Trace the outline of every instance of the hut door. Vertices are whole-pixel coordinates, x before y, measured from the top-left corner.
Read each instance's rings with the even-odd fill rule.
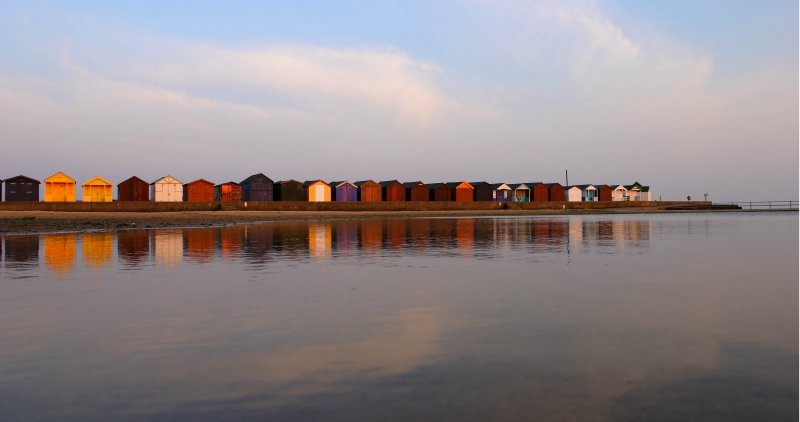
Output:
[[[55,183],[52,185],[53,191],[53,198],[55,202],[66,202],[67,198],[66,197],[66,185],[62,183]]]
[[[315,185],[314,188],[315,195],[314,196],[314,200],[315,202],[319,202],[324,201],[324,186],[320,185]]]
[[[103,200],[103,192],[102,188],[97,187],[93,187],[91,193],[91,198],[92,202],[102,202]]]

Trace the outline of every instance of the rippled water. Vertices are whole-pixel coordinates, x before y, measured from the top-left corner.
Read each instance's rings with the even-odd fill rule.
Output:
[[[452,420],[614,420],[625,419],[710,420],[795,420],[798,406],[798,214],[706,214],[516,218],[378,219],[273,223],[216,228],[15,236],[3,237],[0,294],[0,420],[65,419]]]

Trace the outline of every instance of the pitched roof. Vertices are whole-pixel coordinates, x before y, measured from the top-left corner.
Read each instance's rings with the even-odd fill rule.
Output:
[[[42,183],[41,182],[35,179],[23,175],[20,175],[12,177],[5,179],[5,182],[14,181],[21,179],[38,184]]]
[[[82,186],[91,185],[100,185],[113,186],[110,182],[103,178],[99,176],[96,176],[92,178],[83,183]]]
[[[148,184],[147,182],[140,178],[136,176],[133,176],[121,182],[116,186],[118,186],[129,183],[133,183],[136,182],[144,184]]]
[[[554,183],[545,183],[545,187],[546,186],[549,188],[553,186],[559,186],[563,187],[564,186],[557,182],[552,182]]]
[[[527,184],[522,183],[518,183],[516,184],[511,184],[507,185],[512,189],[514,190],[525,189],[530,190],[530,189],[527,185]]]
[[[288,180],[284,180],[276,182],[274,183],[277,184],[284,184],[288,183],[299,184],[304,184],[304,183],[294,179],[290,179]]]
[[[403,186],[406,188],[413,188],[413,187],[421,185],[426,187],[427,188],[428,186],[422,182],[420,181],[416,181],[414,182],[407,182],[403,183]]]
[[[463,184],[467,184],[469,187],[474,189],[474,187],[470,184],[467,182],[464,181],[460,182],[449,182],[445,184],[452,189],[456,188],[462,185]]]
[[[402,186],[402,183],[397,180],[389,180],[387,181],[383,181],[379,182],[380,185],[385,187],[390,185],[393,184],[401,184]]]
[[[577,187],[581,189],[581,190],[585,190],[590,187],[596,190],[596,188],[594,185],[588,184],[583,184],[581,185],[574,185]]]
[[[356,186],[361,187],[362,185],[371,183],[372,184],[379,185],[378,183],[373,180],[369,180],[356,181],[355,184]]]
[[[330,186],[329,184],[319,179],[315,180],[308,180],[304,182],[303,181],[303,186],[306,187],[310,186],[319,182],[320,183]]]
[[[494,183],[496,184],[491,184],[492,188],[496,190],[511,190],[510,186],[508,184],[502,183]]]
[[[73,183],[77,183],[74,179],[62,172],[58,172],[45,179],[45,183],[52,179],[56,179],[60,181],[64,181]]]
[[[162,183],[179,184],[183,184],[178,179],[173,177],[173,176],[168,175],[158,179],[151,183],[151,185]]]
[[[195,184],[202,183],[213,185],[214,185],[214,183],[205,179],[202,178],[195,180],[184,185],[191,185]]]
[[[345,181],[334,181],[330,183],[330,185],[337,188],[342,185],[345,184],[349,184],[353,186],[357,186],[354,183],[347,180],[343,180]]]
[[[444,186],[448,187],[446,183],[442,182],[437,182],[439,183],[434,183],[426,184],[426,188],[427,187],[430,189],[434,189]]]
[[[262,173],[258,173],[250,176],[243,180],[240,184],[248,184],[260,179],[262,180],[266,180],[274,184],[273,180],[266,176]]]

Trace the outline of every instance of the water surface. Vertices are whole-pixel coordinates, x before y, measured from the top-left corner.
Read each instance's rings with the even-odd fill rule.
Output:
[[[798,404],[798,215],[772,213],[490,218],[377,219],[272,223],[215,228],[7,236],[3,237],[0,298],[0,419],[84,419],[457,420],[796,420]]]

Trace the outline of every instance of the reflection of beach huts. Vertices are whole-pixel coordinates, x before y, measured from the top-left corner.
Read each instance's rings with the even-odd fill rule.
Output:
[[[286,180],[277,182],[274,185],[274,199],[277,201],[306,201],[307,199],[305,192],[304,184],[296,180]]]
[[[274,182],[262,173],[258,173],[250,176],[241,182],[242,196],[241,195],[243,201],[257,202],[269,202],[274,200]]]
[[[183,249],[183,240],[182,231],[178,230],[161,230],[154,233],[154,248],[155,260],[160,264],[169,267],[175,266],[181,262]]]
[[[183,202],[214,202],[214,183],[201,178],[183,185]]]
[[[83,235],[81,240],[82,246],[83,261],[87,267],[94,268],[99,268],[111,261],[113,250],[113,235],[109,232],[103,232],[101,233],[87,233]]]
[[[45,202],[76,202],[76,181],[62,172],[59,172],[45,179]]]
[[[498,202],[510,202],[512,194],[512,190],[508,184],[502,183],[496,183],[492,185],[492,191],[493,201]]]
[[[425,185],[429,191],[429,195],[430,201],[443,202],[447,201],[451,201],[451,188],[445,183],[433,183]]]
[[[358,187],[353,183],[349,181],[335,181],[330,183],[331,196],[331,200],[337,202],[356,202],[358,199]]]
[[[511,198],[513,202],[530,202],[530,189],[527,184],[521,183],[516,184],[511,184],[507,185],[511,188],[512,192]]]
[[[557,183],[544,184],[548,187],[548,201],[565,201],[565,195],[564,188],[561,184]]]
[[[527,184],[530,191],[530,202],[547,202],[549,199],[549,191],[548,187],[544,184],[540,182],[532,182]]]
[[[186,257],[191,260],[200,263],[212,262],[214,255],[218,229],[198,228],[192,229],[185,229],[182,231],[183,235],[183,241]]]
[[[133,176],[120,183],[117,185],[118,193],[118,201],[149,201],[149,184],[145,181],[135,176]]]
[[[76,253],[76,235],[71,232],[66,234],[46,234],[42,236],[44,252],[44,262],[46,267],[51,271],[61,274],[69,272],[74,266]]]
[[[407,182],[403,184],[405,191],[405,196],[407,201],[429,201],[429,190],[427,186],[419,180],[415,182]]]
[[[586,184],[582,185],[576,185],[581,191],[581,202],[594,202],[598,200],[597,189],[594,185]]]
[[[488,182],[482,181],[480,182],[470,182],[473,188],[473,201],[480,202],[488,202],[492,201],[492,186]]]
[[[82,202],[113,202],[113,185],[102,177],[96,176],[82,184]]]
[[[382,188],[380,184],[372,180],[366,180],[364,181],[358,181],[354,184],[358,187],[358,202],[381,202],[382,198]]]
[[[314,222],[308,224],[309,253],[312,258],[320,259],[329,257],[331,253],[332,237],[331,238],[332,228],[330,222]]]
[[[564,188],[563,195],[563,200],[570,202],[582,202],[582,191],[580,187],[576,186],[568,186]]]
[[[151,183],[150,188],[150,200],[156,202],[182,202],[183,198],[183,187],[181,182],[177,179],[171,176],[165,176]]]
[[[360,221],[360,234],[362,251],[380,251],[382,246],[383,234],[383,221],[378,219],[365,219]]]
[[[29,235],[13,236],[14,235],[5,237],[5,243],[4,258],[7,264],[12,263],[30,263],[37,262],[39,257],[39,236],[35,235]],[[6,268],[17,267],[17,265],[13,265]]]
[[[120,259],[131,264],[137,264],[141,262],[146,261],[150,253],[150,232],[143,230],[127,230],[117,232],[117,252]]]
[[[629,199],[628,195],[627,190],[624,185],[614,185],[612,192],[612,201],[628,201]]]
[[[219,201],[225,202],[240,201],[241,200],[242,190],[241,185],[235,182],[230,181],[230,182],[223,183],[215,186],[214,189],[214,200]]]
[[[5,201],[9,202],[16,201],[39,201],[39,181],[22,175],[19,175],[5,180]]]
[[[391,180],[389,181],[381,181],[380,184],[382,188],[382,201],[406,201],[405,189],[402,183],[396,180]]]
[[[307,181],[303,183],[303,185],[305,192],[305,197],[308,202],[331,202],[331,186],[323,181],[321,180],[315,180],[313,181]]]
[[[594,185],[597,189],[597,195],[598,201],[612,201],[613,190],[611,186],[603,184],[599,185]]]
[[[461,182],[451,182],[446,184],[450,190],[450,200],[457,202],[473,202],[474,198],[474,187],[469,183],[465,181]]]

